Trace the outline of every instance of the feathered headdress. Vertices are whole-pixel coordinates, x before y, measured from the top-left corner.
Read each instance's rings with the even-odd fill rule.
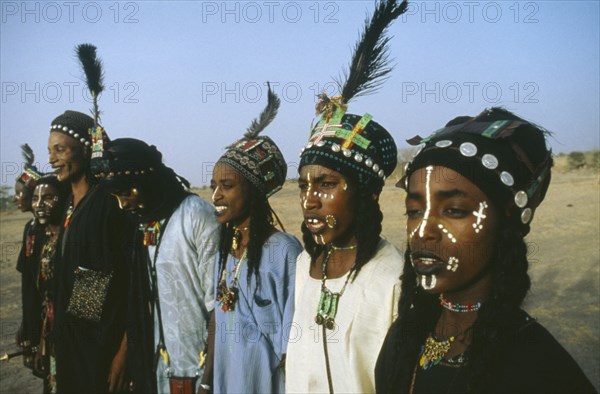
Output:
[[[280,106],[280,100],[278,96],[271,90],[270,83],[267,82],[268,90],[267,97],[268,95],[268,101],[266,106],[258,118],[254,119],[251,124],[247,129],[242,139],[251,140],[257,138],[260,133],[274,120],[277,114],[278,110]]]
[[[38,171],[34,165],[35,156],[33,151],[28,144],[21,145],[22,155],[25,162],[24,167],[23,173],[17,177],[17,181],[21,181],[27,187],[34,188],[37,180],[41,178],[44,175]]]
[[[266,106],[258,118],[253,120],[241,139],[227,147],[227,152],[218,160],[234,168],[244,176],[247,180],[268,197],[282,188],[287,172],[287,165],[278,147],[269,137],[259,135],[276,117],[280,104],[280,100],[272,90],[268,82],[268,100]]]
[[[318,114],[322,114],[330,118],[337,107],[345,112],[347,103],[355,97],[367,95],[376,92],[389,76],[393,68],[390,64],[388,45],[390,40],[386,33],[391,23],[406,11],[408,4],[406,0],[400,3],[395,0],[383,0],[378,2],[372,18],[365,18],[364,28],[359,40],[355,45],[351,61],[341,78],[335,79],[341,95],[330,98],[323,94],[318,95],[319,101],[316,108]]]
[[[100,124],[100,112],[98,104],[98,98],[104,88],[103,83],[103,76],[102,61],[97,57],[95,45],[90,44],[81,44],[76,47],[76,52],[86,78],[86,83],[92,97],[93,106],[92,111],[94,122],[94,126],[91,132],[91,139],[92,145],[91,160],[103,158],[104,149],[103,144],[109,140],[106,133]],[[92,167],[99,165],[93,161]]]
[[[104,89],[103,82],[103,78],[102,61],[97,58],[96,52],[97,48],[93,45],[89,44],[81,44],[76,47],[76,52],[86,78],[86,83],[91,94],[93,103],[92,113],[93,115],[95,126],[98,126],[100,118],[100,113],[98,105],[98,97]]]
[[[390,24],[407,10],[407,1],[387,0],[379,0],[371,18],[367,17],[359,40],[354,47],[352,58],[347,68],[337,80],[340,95],[329,97],[323,93],[319,95],[316,111],[321,117],[316,126],[311,128],[310,141],[302,150],[300,166],[311,164],[317,164],[335,169],[347,176],[357,178],[359,184],[367,187],[374,186],[374,191],[379,192],[386,177],[392,173],[397,163],[395,143],[391,135],[380,125],[376,123],[368,113],[361,116],[346,113],[348,102],[354,98],[374,93],[389,76],[392,69],[389,57],[389,46],[390,38],[386,34]]]

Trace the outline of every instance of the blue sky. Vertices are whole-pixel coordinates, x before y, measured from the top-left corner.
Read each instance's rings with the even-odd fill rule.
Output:
[[[156,145],[163,153],[165,162],[197,186],[208,182],[213,164],[227,145],[239,138],[266,103],[266,81],[270,81],[283,102],[278,117],[265,132],[279,144],[290,166],[289,178],[295,176],[298,154],[307,137],[314,114],[315,95],[324,89],[335,94],[331,82],[348,62],[366,13],[373,11],[374,1],[213,1],[73,2],[1,1],[0,76],[2,87],[0,128],[2,183],[12,183],[21,163],[19,145],[28,141],[42,166],[47,162],[46,144],[51,120],[67,108],[87,112],[90,107],[74,48],[78,43],[93,42],[104,62],[106,90],[101,98],[102,122],[112,138],[135,137]],[[362,114],[368,112],[393,134],[400,149],[407,147],[405,140],[417,134],[426,135],[457,115],[475,115],[487,106],[500,105],[542,125],[556,134],[550,142],[556,153],[599,148],[600,114],[599,1],[456,1],[414,1],[406,14],[391,27],[391,54],[397,67],[379,93],[351,101],[350,112]]]

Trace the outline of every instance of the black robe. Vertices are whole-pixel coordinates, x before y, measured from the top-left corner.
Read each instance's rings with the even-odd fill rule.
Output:
[[[150,283],[147,248],[143,244],[143,234],[138,229],[135,233],[136,245],[141,245],[142,247],[135,248],[135,256],[130,272],[128,299],[128,320],[127,324],[128,338],[128,366],[131,372],[132,390],[138,393],[157,393],[156,384],[157,380],[155,370],[156,364],[154,342],[154,330],[152,309],[153,299]]]
[[[21,273],[22,315],[22,330],[21,341],[29,341],[31,346],[37,346],[40,341],[41,332],[42,296],[37,287],[37,282],[39,270],[41,250],[47,239],[43,226],[39,225],[33,218],[25,226],[22,239],[22,246],[18,257],[16,269]]]
[[[127,290],[129,279],[129,271],[135,245],[133,239],[135,224],[127,214],[119,209],[116,199],[103,187],[95,185],[91,187],[71,216],[68,227],[64,228],[58,242],[59,248],[55,276],[55,349],[57,369],[57,387],[59,392],[106,392],[108,388],[108,377],[112,361],[120,346],[126,328],[127,312]],[[77,285],[75,272],[80,267],[85,269],[84,273],[112,275],[106,290],[106,297],[99,297],[98,292],[86,294],[83,290],[83,297],[78,297],[73,291]],[[90,300],[97,301],[94,305],[102,307],[99,322],[71,312],[70,308],[84,305]],[[94,286],[81,286],[85,289],[93,287],[102,281],[93,281]]]
[[[520,312],[520,328],[513,339],[503,346],[496,359],[495,367],[489,380],[485,382],[485,386],[477,392],[497,393],[596,393],[595,389],[576,362],[547,330],[524,312]],[[446,366],[441,363],[426,370],[418,368],[413,393],[468,393],[465,367]],[[396,366],[403,354],[394,350],[395,341],[398,334],[398,325],[396,322],[390,329],[382,347],[375,369],[376,389],[377,393],[399,393],[398,384],[400,374]],[[413,371],[408,372],[412,375]]]

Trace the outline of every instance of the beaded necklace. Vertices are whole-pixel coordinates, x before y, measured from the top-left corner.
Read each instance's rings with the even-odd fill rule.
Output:
[[[473,327],[471,325],[457,334],[452,336],[445,340],[440,341],[436,339],[432,333],[430,333],[422,349],[418,365],[424,370],[426,370],[440,363],[443,359],[450,349],[454,340],[465,333]]]
[[[315,321],[318,325],[323,325],[328,329],[332,330],[335,326],[335,318],[340,297],[343,295],[350,278],[355,269],[355,266],[352,267],[347,275],[346,279],[342,288],[339,292],[334,293],[326,287],[326,283],[327,277],[326,272],[329,259],[334,249],[333,247],[329,248],[323,261],[322,270],[322,280],[321,293],[316,314]]]
[[[441,293],[438,298],[440,301],[440,305],[445,308],[453,312],[465,313],[478,311],[481,307],[482,303],[479,301],[475,303],[459,304],[461,303],[453,303],[444,297],[443,293]]]
[[[220,305],[222,311],[227,312],[234,311],[236,302],[237,302],[239,290],[238,286],[239,278],[239,272],[243,261],[246,260],[247,254],[247,249],[245,249],[240,259],[234,266],[233,272],[233,277],[231,281],[231,286],[227,286],[226,279],[226,267],[223,267],[220,280],[217,289],[217,295],[216,300]]]

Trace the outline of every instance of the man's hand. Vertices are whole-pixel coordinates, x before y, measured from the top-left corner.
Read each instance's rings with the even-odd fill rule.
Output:
[[[127,334],[124,333],[120,348],[113,358],[110,369],[108,379],[108,391],[111,393],[124,392],[127,388],[126,364],[127,348]]]

